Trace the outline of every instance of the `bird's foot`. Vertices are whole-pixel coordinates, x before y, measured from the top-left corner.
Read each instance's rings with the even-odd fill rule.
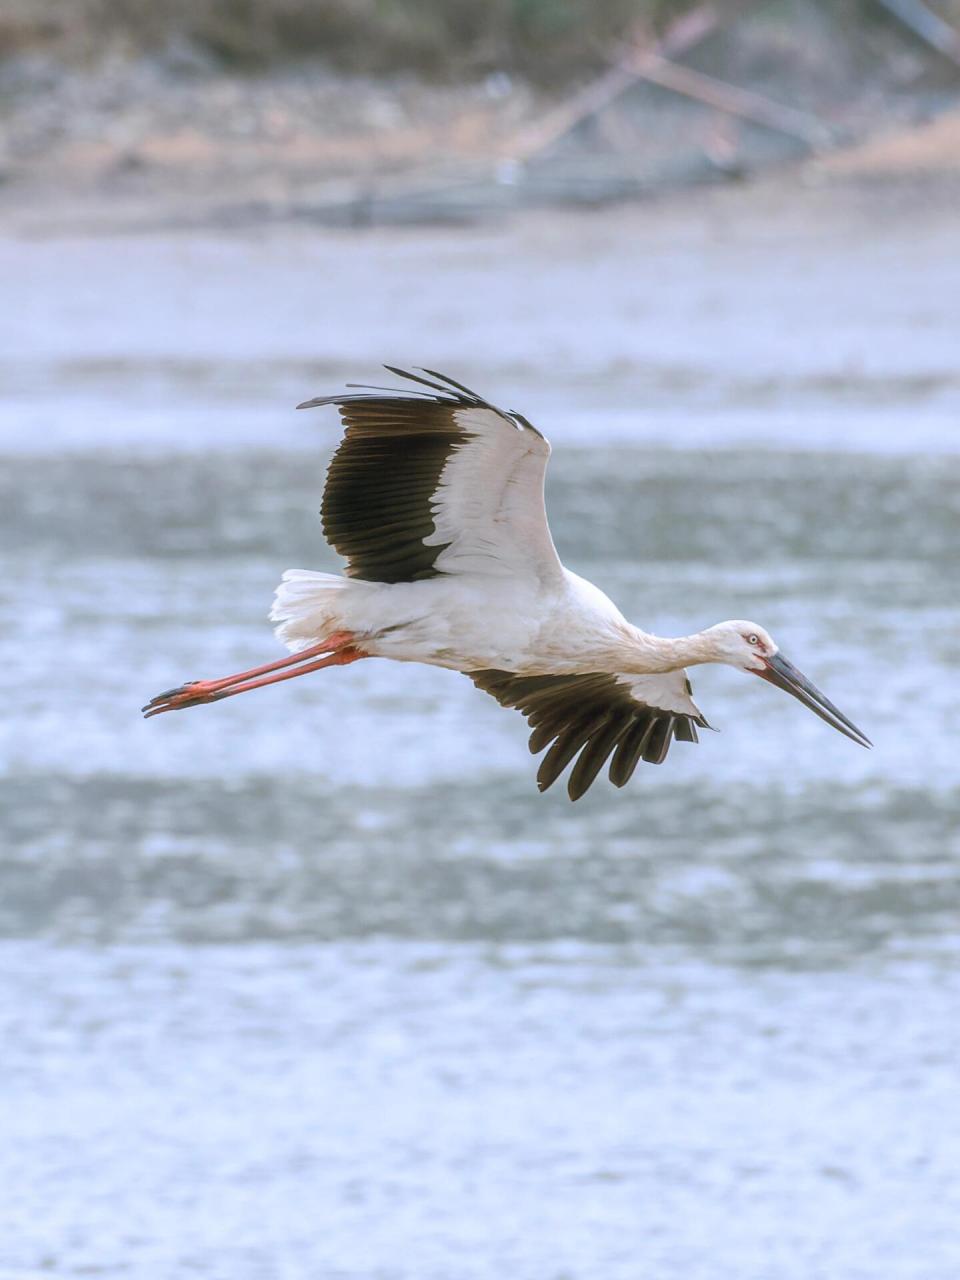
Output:
[[[216,681],[190,681],[180,686],[157,695],[141,709],[146,719],[163,712],[181,709],[214,701],[225,695],[225,690],[220,689],[220,683]]]

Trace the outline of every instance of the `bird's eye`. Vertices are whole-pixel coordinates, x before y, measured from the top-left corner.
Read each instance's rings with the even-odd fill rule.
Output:
[[[756,646],[760,644],[759,637],[755,634],[750,634],[747,638],[749,645]]]

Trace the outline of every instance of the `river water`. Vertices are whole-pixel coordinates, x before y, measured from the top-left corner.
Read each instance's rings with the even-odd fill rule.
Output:
[[[0,320],[0,614],[2,662],[0,1264],[1,1280],[93,1276],[227,1280],[952,1280],[960,1271],[960,953],[958,492],[957,229],[845,209],[827,225],[733,219],[723,202],[672,217],[662,210],[530,219],[482,230],[0,241],[0,263],[16,304]],[[722,669],[695,671],[695,695],[719,732],[638,773],[622,793],[601,782],[574,807],[559,788],[538,797],[524,724],[454,673],[369,662],[145,724],[137,708],[160,688],[264,662],[277,653],[264,616],[280,570],[336,566],[316,516],[336,415],[292,413],[296,401],[375,374],[378,359],[435,365],[531,417],[554,441],[548,500],[560,553],[647,628],[676,635],[727,617],[754,617],[877,745],[866,753],[772,688]]]

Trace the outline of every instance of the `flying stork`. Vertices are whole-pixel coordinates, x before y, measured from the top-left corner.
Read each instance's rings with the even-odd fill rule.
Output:
[[[659,638],[632,625],[600,589],[563,566],[554,547],[545,512],[544,481],[550,446],[542,434],[520,413],[501,410],[447,375],[424,369],[415,374],[386,365],[390,373],[417,385],[394,389],[351,384],[347,392],[308,400],[297,408],[337,405],[345,433],[327,473],[321,512],[324,536],[348,562],[344,576],[305,570],[285,571],[269,615],[291,656],[221,679],[190,682],[154,697],[143,709],[147,717],[215,701],[321,669],[377,656],[459,670],[504,706],[518,708],[530,722],[530,752],[548,750],[539,767],[537,785],[545,791],[576,758],[567,786],[571,801],[582,797],[612,754],[608,777],[621,788],[641,761],[663,763],[672,740],[697,742],[697,727],[709,727],[694,699],[685,667],[720,662],[758,676],[788,692],[837,730],[866,748],[872,744],[782,653],[767,631],[753,622],[732,619],[680,638]]]

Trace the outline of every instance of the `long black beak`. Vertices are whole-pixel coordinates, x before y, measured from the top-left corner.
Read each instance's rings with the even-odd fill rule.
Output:
[[[797,668],[778,653],[765,659],[766,665],[764,670],[756,672],[760,677],[791,694],[828,724],[862,746],[869,748],[873,745],[868,738],[823,695]]]

